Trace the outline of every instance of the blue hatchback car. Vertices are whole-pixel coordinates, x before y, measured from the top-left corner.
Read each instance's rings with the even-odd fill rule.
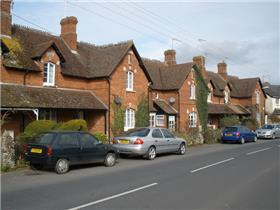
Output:
[[[228,142],[237,142],[243,144],[248,141],[255,142],[257,141],[257,137],[255,133],[249,130],[247,127],[237,125],[239,126],[236,126],[226,127],[222,134],[222,141],[223,143]]]

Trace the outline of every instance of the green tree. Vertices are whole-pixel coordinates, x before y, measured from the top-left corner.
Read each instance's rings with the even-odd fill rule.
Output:
[[[147,97],[146,97],[143,95],[137,107],[137,110],[135,116],[135,121],[136,119],[135,126],[138,127],[145,127],[149,126],[149,114],[148,101]]]
[[[114,116],[113,124],[111,124],[111,129],[113,133],[115,136],[120,134],[123,131],[124,127],[124,111],[121,107],[121,106],[114,103],[112,106],[113,110]]]

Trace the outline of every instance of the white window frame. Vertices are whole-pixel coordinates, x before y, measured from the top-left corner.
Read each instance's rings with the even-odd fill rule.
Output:
[[[227,104],[229,103],[229,91],[224,91],[224,103]]]
[[[126,108],[125,115],[125,120],[124,118],[125,125],[124,130],[126,131],[130,129],[133,129],[135,126],[135,110],[134,110],[130,108],[128,108],[127,110]]]
[[[156,115],[156,126],[165,126],[165,119],[164,115]]]
[[[54,86],[55,84],[55,64],[54,64],[50,62],[44,64],[43,77],[43,85],[46,86]],[[50,76],[51,74],[51,70],[52,72],[52,76]],[[46,77],[45,76],[46,73]],[[46,82],[45,80],[46,79]]]
[[[212,92],[209,92],[207,98],[207,102],[210,103],[212,102]]]
[[[149,115],[150,117],[150,121],[149,119],[150,123],[150,127],[156,127],[156,113],[150,113]]]
[[[256,92],[256,104],[260,104],[260,93],[258,92]]]
[[[189,126],[190,128],[194,128],[197,127],[197,113],[195,112],[190,112],[189,115]]]
[[[195,100],[196,98],[196,89],[195,84],[191,84],[190,87],[190,99]]]
[[[133,91],[134,74],[133,71],[128,71],[126,72],[127,76],[126,85],[126,90],[129,91]]]
[[[176,127],[176,117],[173,115],[169,116],[168,117],[168,126],[169,130],[174,131],[175,131]]]

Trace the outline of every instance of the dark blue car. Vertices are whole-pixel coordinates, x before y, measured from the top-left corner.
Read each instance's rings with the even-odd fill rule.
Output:
[[[222,134],[222,142],[237,142],[243,144],[248,141],[255,142],[257,141],[257,137],[255,133],[249,130],[247,127],[243,126],[233,126],[229,127],[226,127]]]

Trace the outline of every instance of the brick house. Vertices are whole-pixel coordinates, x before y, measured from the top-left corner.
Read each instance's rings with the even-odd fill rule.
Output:
[[[217,64],[217,74],[211,71],[207,71],[205,67],[205,57],[201,56],[196,56],[198,57],[194,57],[194,63],[200,66],[203,71],[203,75],[208,87],[209,91],[207,100],[208,104],[208,114],[209,126],[215,127],[215,128],[219,127],[219,122],[220,118],[226,115],[236,115],[240,117],[253,116],[261,125],[264,121],[264,111],[266,94],[264,93],[262,84],[260,78],[248,78],[240,79],[239,77],[235,76],[228,75],[227,70],[227,64],[223,62]]]
[[[113,119],[112,104],[118,102],[125,111],[125,129],[133,128],[135,124],[135,112],[141,96],[148,97],[149,76],[132,41],[125,42],[103,46],[98,46],[77,41],[76,26],[78,22],[76,17],[67,17],[61,20],[61,36],[55,36],[48,33],[25,27],[11,24],[10,1],[1,1],[1,116],[8,111],[12,111],[9,121],[2,126],[2,130],[13,130],[17,136],[29,122],[38,119],[49,119],[63,122],[73,119],[81,118],[86,120],[90,131],[99,131],[110,135]]]
[[[180,64],[176,64],[176,54],[175,50],[168,50],[164,52],[165,58],[164,62],[153,60],[144,59],[144,63],[152,79],[153,83],[150,87],[149,95],[150,115],[150,126],[165,127],[173,130],[186,131],[190,128],[197,128],[199,124],[198,114],[196,106],[196,76],[193,68],[194,64],[193,62]]]

